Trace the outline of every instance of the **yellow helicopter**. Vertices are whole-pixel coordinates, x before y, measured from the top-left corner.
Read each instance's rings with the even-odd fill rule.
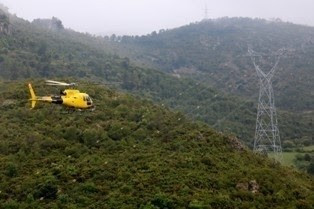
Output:
[[[35,106],[37,101],[46,102],[50,103],[63,105],[74,110],[81,110],[88,109],[93,110],[96,108],[95,107],[91,98],[88,94],[80,92],[79,90],[73,89],[68,89],[62,90],[60,91],[60,95],[44,96],[36,96],[31,84],[30,82],[28,85],[30,91],[31,97],[29,100],[31,101],[31,108],[32,110]],[[77,85],[74,83],[68,83],[50,80],[45,80],[46,85],[55,86],[62,86],[73,87]]]

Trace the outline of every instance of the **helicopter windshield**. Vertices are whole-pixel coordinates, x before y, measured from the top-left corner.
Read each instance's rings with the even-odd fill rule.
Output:
[[[91,98],[88,96],[83,96],[83,100],[88,102],[92,102]]]

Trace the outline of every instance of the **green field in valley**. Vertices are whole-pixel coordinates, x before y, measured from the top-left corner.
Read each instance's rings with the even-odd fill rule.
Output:
[[[300,152],[283,152],[282,155],[283,157],[282,164],[286,166],[294,166],[295,168],[294,160],[297,154],[300,154]]]
[[[304,146],[303,150],[308,152],[312,152],[313,154],[314,150],[314,145],[309,146],[305,147]]]
[[[295,160],[297,155],[305,155],[307,153],[314,153],[314,145],[310,145],[312,146],[307,146],[297,150],[288,152],[286,151],[282,153],[282,159],[281,163],[286,166],[291,166],[296,167]],[[270,157],[273,157],[272,153],[271,155],[270,153]]]

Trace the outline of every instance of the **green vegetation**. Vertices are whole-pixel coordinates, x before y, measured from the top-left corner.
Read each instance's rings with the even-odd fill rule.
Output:
[[[312,175],[314,175],[313,164],[314,166],[314,146],[307,146],[305,147],[289,149],[283,152],[282,155],[282,164],[286,166],[289,166],[294,167],[300,170],[308,173]],[[271,158],[274,155],[270,155]]]
[[[304,151],[309,152],[314,152],[314,145],[310,145],[312,146],[307,146],[302,148]]]
[[[0,40],[0,208],[169,208],[310,208],[314,204],[313,193],[313,177],[286,167],[262,156],[256,155],[240,144],[234,134],[250,145],[253,136],[256,107],[251,97],[242,97],[241,91],[237,92],[240,97],[214,90],[211,86],[220,87],[212,83],[200,82],[200,78],[208,75],[207,68],[226,75],[219,78],[219,74],[212,73],[210,79],[230,85],[228,68],[219,68],[225,57],[215,56],[229,50],[232,56],[242,54],[246,46],[239,51],[233,51],[233,36],[236,29],[228,30],[214,30],[207,28],[217,38],[230,38],[218,40],[222,44],[211,49],[210,62],[203,62],[202,51],[196,53],[195,43],[190,43],[182,34],[191,34],[191,30],[201,34],[200,41],[204,47],[208,41],[198,29],[199,25],[206,26],[206,22],[187,26],[179,37],[183,37],[185,45],[177,37],[176,32],[165,31],[141,38],[119,37],[113,36],[108,39],[75,32],[64,28],[61,21],[56,18],[49,20],[35,20],[33,24],[2,11],[0,18],[1,33]],[[311,100],[306,97],[308,90],[312,87],[310,66],[312,61],[300,56],[300,62],[308,64],[299,66],[301,79],[305,79],[304,85],[296,89],[293,99],[302,98],[297,105],[298,113],[288,111],[294,102],[287,102],[279,114],[281,135],[288,150],[300,144],[311,144],[313,120],[311,108]],[[35,110],[30,110],[27,101],[29,93],[26,85],[30,77],[37,95],[58,93],[59,89],[43,87],[42,78],[55,78],[82,83],[80,89],[92,97],[97,107],[94,112],[77,112],[69,114],[59,105],[39,104]],[[147,41],[148,50],[152,45],[151,41],[161,34],[168,40],[176,39],[182,46],[183,54],[171,51],[149,54],[151,60],[157,60],[156,68],[163,66],[167,73],[140,66],[133,61],[146,60],[145,50],[135,47],[134,39],[142,44]],[[305,154],[297,158],[301,169],[309,173],[313,171],[312,157]],[[134,94],[121,93],[101,86],[107,82],[115,88]],[[128,54],[130,48],[134,50],[129,59],[120,57],[115,53]],[[197,67],[195,75],[189,76],[183,73],[189,67],[188,71]],[[242,58],[237,65],[239,69],[248,64]],[[231,134],[223,134],[212,129],[207,124]],[[202,120],[208,123],[194,122],[186,117]],[[244,73],[240,71],[233,77],[237,79]],[[174,65],[176,76],[169,75]],[[251,23],[259,25],[260,21],[246,20]],[[310,73],[304,78],[304,69]],[[155,45],[164,46],[158,40]],[[173,109],[187,114],[169,111]],[[190,58],[186,59],[186,54],[191,54]]]
[[[296,155],[294,161],[295,159],[295,164],[297,167],[299,169],[309,173],[309,174],[314,175],[314,152],[310,152],[312,153],[298,154]]]
[[[295,156],[294,160],[294,164],[298,169],[306,172],[312,175],[314,175],[314,148],[313,146],[309,146],[301,149],[296,149],[297,153]]]
[[[300,154],[297,152],[284,152],[282,153],[283,155],[283,164],[287,166],[294,166],[295,164],[294,160],[295,160],[297,154]]]
[[[164,30],[140,37],[131,37],[127,36],[119,37],[110,42],[120,53],[137,61],[169,73],[174,73],[183,77],[193,78],[217,89],[230,93],[256,99],[258,90],[257,78],[253,64],[247,54],[248,46],[259,52],[270,54],[281,48],[287,48],[286,55],[282,57],[279,67],[275,75],[273,84],[276,97],[276,105],[282,109],[293,111],[314,111],[314,99],[311,91],[314,87],[313,81],[314,77],[313,71],[314,63],[313,57],[314,53],[314,28],[280,21],[269,21],[261,19],[241,18],[221,18],[194,23],[171,30]],[[274,59],[269,57],[258,62],[264,71],[269,71],[274,63]]]
[[[39,104],[35,110],[29,110],[27,82],[0,82],[0,192],[0,208],[205,208],[311,208],[314,203],[313,194],[313,178],[306,175],[284,167],[268,159],[254,154],[241,146],[235,138],[218,133],[202,123],[194,123],[179,113],[170,112],[167,108],[154,105],[151,102],[95,85],[83,83],[79,89],[90,94],[97,106],[95,112],[77,112],[66,115],[60,106],[48,104]],[[38,95],[57,93],[58,89],[44,87],[39,81],[33,81],[33,87]]]
[[[114,54],[116,42],[108,42],[103,38],[87,35],[64,29],[61,21],[55,18],[51,20],[37,20],[31,23],[7,14],[9,17],[11,30],[10,35],[0,35],[0,79],[7,80],[13,80],[29,78],[67,78],[91,80],[100,83],[107,83],[112,84],[118,88],[157,102],[173,109],[187,113],[189,117],[206,122],[216,129],[235,135],[250,147],[254,134],[256,107],[255,100],[233,96],[213,89],[203,82],[199,83],[189,78],[177,78],[165,73],[160,72],[144,67],[138,67],[128,58],[122,58]],[[304,138],[312,139],[313,113],[292,113],[282,110],[279,114],[280,130],[283,141]]]

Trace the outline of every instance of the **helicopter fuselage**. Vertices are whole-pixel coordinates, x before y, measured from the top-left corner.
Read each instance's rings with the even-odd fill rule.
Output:
[[[30,94],[31,92],[31,97],[30,101],[32,101],[32,108],[34,108],[37,100],[38,101],[47,102],[56,104],[60,104],[69,107],[79,109],[86,109],[93,108],[93,102],[89,95],[85,93],[80,92],[79,90],[71,89],[66,89],[62,91],[60,95],[44,96],[38,97],[40,96],[35,96],[35,94],[32,88],[31,84],[29,84]]]
[[[85,93],[81,93],[79,90],[67,89],[63,91],[61,96],[52,96],[52,103],[61,104],[65,105],[65,106],[83,109],[91,108],[93,107],[93,103],[89,95]]]

